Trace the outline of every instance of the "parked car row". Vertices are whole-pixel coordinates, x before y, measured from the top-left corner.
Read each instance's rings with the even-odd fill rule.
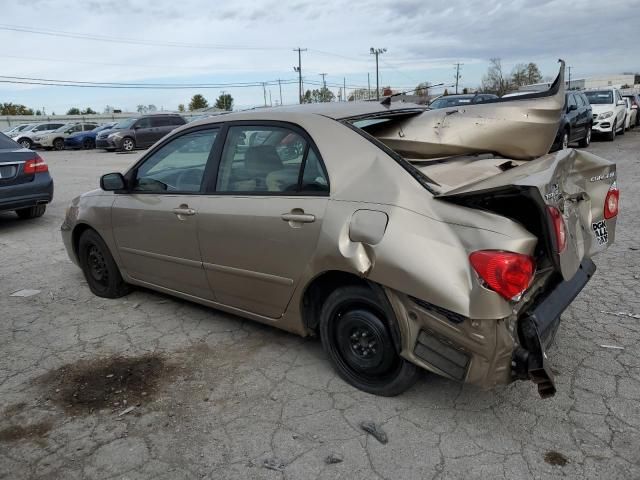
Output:
[[[21,124],[4,130],[4,134],[27,149],[40,148],[50,150],[103,148],[107,150],[131,151],[137,148],[147,148],[171,131],[177,127],[187,123],[183,117],[177,114],[165,113],[156,113],[101,125],[96,122],[72,122],[68,123],[58,122]]]

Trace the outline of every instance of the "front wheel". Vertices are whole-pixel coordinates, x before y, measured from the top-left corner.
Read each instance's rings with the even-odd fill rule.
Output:
[[[87,150],[90,149],[94,149],[95,147],[95,143],[92,139],[88,138],[83,141],[83,148]]]
[[[64,139],[60,138],[58,138],[53,141],[53,147],[54,149],[59,151],[64,149]]]
[[[135,150],[135,143],[133,139],[129,137],[125,137],[122,142],[121,150],[128,152]]]
[[[373,291],[365,286],[347,286],[339,288],[330,294],[323,306],[320,315],[320,334],[324,350],[331,359],[338,373],[346,382],[363,391],[382,396],[395,396],[409,389],[418,379],[420,372],[419,368],[401,357],[396,349],[390,330],[390,322],[396,322],[395,318],[390,318]]]
[[[621,136],[625,134],[626,130],[626,114],[625,117],[623,119],[622,126],[619,135]]]
[[[30,139],[26,138],[24,138],[19,140],[19,142],[22,147],[29,149],[31,149],[33,145],[33,143]]]
[[[609,141],[614,141],[616,137],[616,123],[614,118],[612,125],[612,129],[607,138],[608,138]]]
[[[584,137],[579,141],[579,146],[583,148],[585,148],[589,146],[591,141],[592,131],[592,127],[589,125],[586,130]]]
[[[107,246],[98,233],[93,230],[86,230],[80,237],[78,249],[78,255],[81,267],[90,289],[95,295],[106,298],[119,298],[129,293],[131,289],[129,285],[125,283],[113,258]]]
[[[569,144],[569,131],[567,130],[566,129],[563,133],[561,145],[561,149],[564,150],[565,150],[568,148]]]

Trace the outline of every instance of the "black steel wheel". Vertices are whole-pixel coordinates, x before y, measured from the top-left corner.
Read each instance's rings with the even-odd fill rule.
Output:
[[[339,375],[350,384],[366,392],[384,396],[395,396],[410,388],[418,378],[420,371],[416,366],[400,357],[390,330],[392,322],[396,321],[389,309],[384,306],[372,289],[366,286],[346,286],[338,289],[329,295],[322,308],[320,316],[320,333],[323,347],[333,362]]]
[[[78,257],[86,280],[92,292],[96,295],[107,298],[119,298],[130,292],[130,286],[124,282],[117,266],[107,246],[97,232],[93,230],[85,230],[81,236],[78,245]]]
[[[90,138],[86,138],[83,142],[83,148],[88,150],[89,149],[94,149],[95,147],[95,141]]]

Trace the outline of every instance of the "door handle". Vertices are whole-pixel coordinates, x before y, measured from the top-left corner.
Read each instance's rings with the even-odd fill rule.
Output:
[[[285,213],[281,215],[282,220],[285,221],[295,223],[311,223],[315,221],[315,216],[311,214],[299,213]]]
[[[186,205],[181,205],[181,206],[172,210],[174,214],[176,214],[179,218],[183,216],[192,216],[196,214],[196,212],[194,209],[190,208]]]

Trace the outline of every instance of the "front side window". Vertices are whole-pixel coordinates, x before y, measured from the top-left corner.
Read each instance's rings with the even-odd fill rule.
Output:
[[[196,192],[200,191],[206,165],[219,129],[207,129],[185,134],[174,139],[157,150],[138,167],[135,177],[133,191],[140,192],[166,193],[173,192]]]
[[[569,94],[568,97],[568,107],[574,106],[577,107],[577,104],[575,98],[573,94]]]
[[[83,128],[85,132],[86,131],[90,131],[94,130],[97,126],[96,124],[85,124]]]
[[[253,193],[257,194],[271,192],[293,193],[306,192],[328,192],[328,181],[317,156],[305,138],[298,133],[288,128],[272,126],[233,126],[229,128],[222,155],[216,185],[216,191],[224,193],[233,192]],[[304,167],[304,175],[299,175]],[[307,172],[306,163],[310,166]],[[308,180],[308,186],[304,185]]]

